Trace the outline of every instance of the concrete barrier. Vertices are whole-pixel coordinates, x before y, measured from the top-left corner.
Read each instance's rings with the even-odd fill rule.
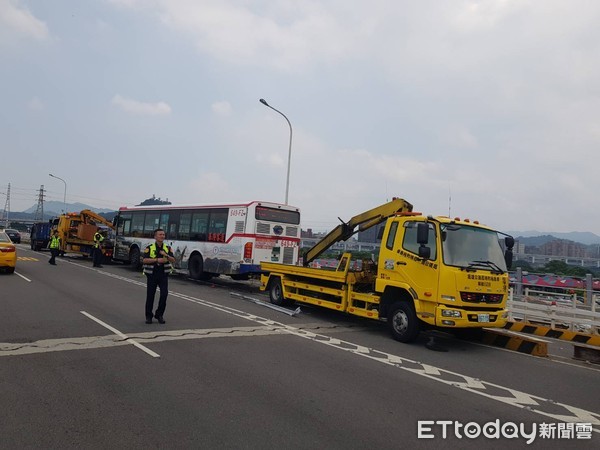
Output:
[[[524,336],[515,332],[503,329],[490,329],[486,328],[481,338],[481,342],[485,344],[508,349],[519,352],[541,357],[546,357],[548,354],[547,342],[541,339],[530,336]]]
[[[600,336],[596,335],[588,334],[553,328],[543,325],[539,325],[530,323],[510,321],[506,324],[505,329],[522,333],[532,334],[539,336],[570,341],[578,343],[600,347]]]

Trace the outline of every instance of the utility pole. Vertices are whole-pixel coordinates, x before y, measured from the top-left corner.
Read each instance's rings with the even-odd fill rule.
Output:
[[[11,186],[8,182],[8,187],[6,195],[6,200],[3,212],[3,214],[5,222],[5,228],[8,228],[9,226],[10,203],[10,190]]]
[[[264,105],[280,114],[287,122],[289,126],[290,133],[289,134],[289,144],[287,166],[286,188],[285,193],[285,205],[288,205],[288,195],[289,191],[290,171],[291,157],[292,145],[292,126],[287,116],[280,111],[268,104],[262,97],[259,101]]]
[[[41,185],[38,196],[38,201],[36,211],[34,217],[34,221],[39,222],[43,221],[44,219],[43,207],[44,203],[44,195],[45,190],[44,189],[44,185]]]

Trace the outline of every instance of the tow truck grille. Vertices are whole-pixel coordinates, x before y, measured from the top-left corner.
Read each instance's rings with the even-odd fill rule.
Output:
[[[503,296],[502,294],[490,294],[467,292],[461,292],[461,300],[464,302],[474,303],[497,304],[502,302]]]

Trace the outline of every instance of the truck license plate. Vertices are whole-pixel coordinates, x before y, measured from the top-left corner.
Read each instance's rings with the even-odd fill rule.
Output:
[[[483,322],[488,323],[490,321],[489,318],[489,314],[478,314],[478,322]]]

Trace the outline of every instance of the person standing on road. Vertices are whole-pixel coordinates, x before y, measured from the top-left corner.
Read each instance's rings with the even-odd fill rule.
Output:
[[[52,265],[56,265],[55,259],[56,257],[59,253],[61,240],[58,233],[58,230],[55,229],[49,241],[48,248],[49,248],[51,253],[51,257],[48,262]]]
[[[171,271],[175,259],[171,248],[164,243],[165,235],[165,231],[159,228],[154,231],[155,242],[146,247],[143,257],[143,272],[147,278],[147,292],[145,308],[146,323],[151,325],[154,316],[161,325],[165,323],[163,316],[166,306],[166,301],[168,293],[168,277]],[[158,306],[153,316],[153,312],[154,300],[157,287],[160,289],[160,294]]]
[[[93,267],[103,268],[101,264],[103,256],[102,251],[102,242],[104,238],[99,229],[94,235],[93,240],[94,240],[93,259]]]

